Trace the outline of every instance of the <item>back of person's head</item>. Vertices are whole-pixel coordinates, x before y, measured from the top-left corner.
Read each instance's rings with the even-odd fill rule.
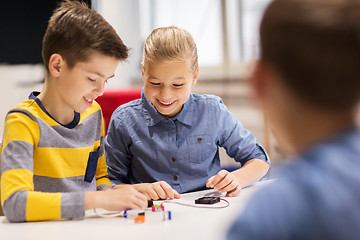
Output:
[[[196,45],[191,35],[188,31],[172,26],[170,27],[158,28],[152,31],[146,40],[143,49],[142,65],[145,66],[147,62],[154,63],[170,61],[173,62],[188,62],[190,67],[191,71],[195,72],[198,67],[198,58]]]
[[[260,28],[261,56],[262,61],[272,66],[278,73],[284,83],[294,95],[303,101],[315,107],[330,110],[351,109],[358,103],[360,96],[360,0],[275,0],[269,6],[265,12]]]
[[[50,19],[43,39],[42,56],[46,70],[49,71],[48,67],[50,56],[55,53],[60,54],[71,69],[77,62],[82,62],[87,61],[92,53],[97,52],[121,60],[125,60],[128,56],[128,49],[124,44],[121,39],[111,25],[99,14],[95,11],[91,9],[84,3],[76,1],[71,1],[67,0],[60,3]]]

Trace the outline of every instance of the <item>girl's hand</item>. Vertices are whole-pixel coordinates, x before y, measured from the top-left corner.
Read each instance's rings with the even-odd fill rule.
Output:
[[[147,196],[150,201],[150,199],[154,200],[165,199],[169,198],[172,199],[176,198],[180,198],[180,195],[176,190],[172,189],[170,185],[164,181],[157,181],[159,182],[150,183],[146,183],[136,184],[132,185],[139,191],[143,193]]]
[[[207,180],[206,187],[211,188],[213,188],[221,193],[223,192],[227,192],[226,196],[230,196],[231,197],[236,196],[240,193],[242,188],[237,178],[232,173],[225,170],[220,170],[216,175],[211,177]]]

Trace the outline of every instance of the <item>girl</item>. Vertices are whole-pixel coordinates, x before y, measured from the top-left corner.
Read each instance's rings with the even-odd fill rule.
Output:
[[[270,162],[264,150],[258,143],[256,139],[227,109],[219,97],[210,95],[200,95],[191,93],[191,89],[196,85],[199,72],[197,50],[196,45],[191,35],[187,31],[174,27],[156,28],[147,39],[144,45],[141,67],[144,86],[141,99],[135,100],[119,107],[113,113],[105,143],[106,154],[109,175],[114,185],[132,184],[138,190],[146,194],[149,199],[155,199],[178,198],[180,193],[205,189],[206,187],[213,188],[230,196],[237,196],[242,188],[251,185],[263,177],[268,171]],[[219,146],[225,148],[229,156],[242,164],[241,168],[232,172],[220,169]]]

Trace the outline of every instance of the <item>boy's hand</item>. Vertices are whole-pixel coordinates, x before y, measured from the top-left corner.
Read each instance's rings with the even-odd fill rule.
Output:
[[[118,210],[132,209],[141,210],[147,208],[147,197],[145,194],[141,193],[131,186],[123,186],[119,188],[111,190],[90,192],[85,192],[85,207],[84,205],[85,210],[93,208],[103,208],[109,210],[120,211]]]
[[[227,192],[226,196],[230,196],[230,197],[239,195],[240,192],[242,188],[239,183],[238,179],[232,173],[225,170],[222,170],[217,173],[217,175],[211,177],[207,180],[206,187],[210,188],[214,188],[214,189],[219,191],[220,192]]]
[[[154,200],[165,199],[169,198],[172,199],[176,198],[180,198],[180,195],[176,190],[172,189],[170,185],[164,181],[158,181],[160,182],[148,183],[134,184],[133,186],[139,191],[145,194],[150,201],[150,199]]]

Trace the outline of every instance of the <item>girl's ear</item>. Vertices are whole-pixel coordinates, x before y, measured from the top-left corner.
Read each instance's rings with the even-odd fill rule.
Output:
[[[145,65],[141,64],[141,71],[143,77],[144,75],[144,66]]]
[[[141,67],[142,79],[145,87],[145,68],[144,64],[141,64]]]
[[[64,60],[60,54],[53,54],[50,56],[49,63],[49,71],[51,75],[55,77],[59,77],[61,73],[62,68],[64,61]]]
[[[197,69],[195,71],[193,79],[192,87],[194,87],[196,84],[198,79],[199,71],[199,67],[197,67]]]

